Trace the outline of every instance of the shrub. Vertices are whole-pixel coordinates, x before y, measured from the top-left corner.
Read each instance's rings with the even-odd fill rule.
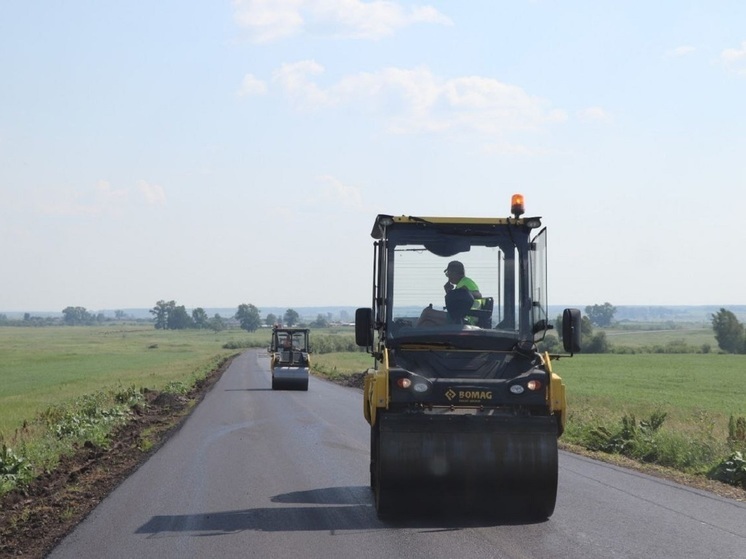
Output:
[[[254,347],[261,347],[266,344],[261,343],[253,340],[247,339],[242,341],[234,340],[224,343],[222,347],[224,349],[246,349]]]
[[[725,460],[713,468],[708,474],[708,478],[741,487],[746,488],[746,462],[741,452],[735,452]]]
[[[0,482],[6,480],[13,481],[24,475],[30,468],[25,459],[15,454],[12,449],[3,444],[0,453]]]
[[[361,352],[365,350],[359,347],[355,342],[354,336],[350,335],[314,335],[311,340],[311,345],[313,353],[321,354],[343,352]]]
[[[634,415],[623,415],[621,422],[621,427],[615,431],[602,426],[589,430],[585,444],[589,449],[618,454],[648,462],[655,462],[659,455],[657,440],[655,435],[663,424],[667,413],[658,411],[651,414],[649,419],[637,422]]]

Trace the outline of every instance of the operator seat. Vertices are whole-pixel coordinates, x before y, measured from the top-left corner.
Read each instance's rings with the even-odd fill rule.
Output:
[[[473,305],[475,300],[473,296],[467,289],[461,288],[452,290],[445,295],[446,310],[448,315],[449,321],[454,324],[465,324],[465,318]]]
[[[467,316],[472,316],[476,318],[476,326],[487,329],[492,328],[492,317],[494,306],[494,300],[492,296],[479,299],[475,299],[482,302],[480,308],[472,308],[467,311]]]

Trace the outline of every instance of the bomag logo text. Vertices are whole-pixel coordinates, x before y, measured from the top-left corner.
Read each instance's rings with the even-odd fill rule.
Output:
[[[492,391],[472,391],[466,390],[464,391],[458,391],[458,398],[461,400],[467,399],[468,400],[492,400]]]
[[[492,391],[468,390],[460,390],[457,392],[452,389],[448,389],[445,393],[446,398],[450,401],[456,399],[462,402],[471,402],[488,400],[492,400]]]

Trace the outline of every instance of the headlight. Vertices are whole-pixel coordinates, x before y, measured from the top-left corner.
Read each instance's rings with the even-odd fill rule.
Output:
[[[542,382],[539,380],[534,380],[536,379],[528,381],[527,386],[528,390],[533,391],[537,391],[541,389],[542,387]]]

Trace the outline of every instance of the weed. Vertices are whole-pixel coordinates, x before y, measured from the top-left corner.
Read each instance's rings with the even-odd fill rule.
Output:
[[[26,459],[18,455],[9,447],[3,444],[0,454],[0,493],[5,487],[10,488],[18,484],[27,480],[31,472],[31,468]]]
[[[728,430],[728,442],[730,446],[739,446],[741,445],[746,446],[746,422],[746,418],[742,417],[735,418],[732,414],[729,419]]]
[[[740,486],[746,489],[746,462],[741,452],[734,452],[733,454],[712,469],[708,474],[708,478],[731,484],[729,485]]]
[[[190,390],[189,386],[185,383],[180,381],[174,381],[170,382],[164,387],[163,392],[171,394],[182,395],[186,394]]]

